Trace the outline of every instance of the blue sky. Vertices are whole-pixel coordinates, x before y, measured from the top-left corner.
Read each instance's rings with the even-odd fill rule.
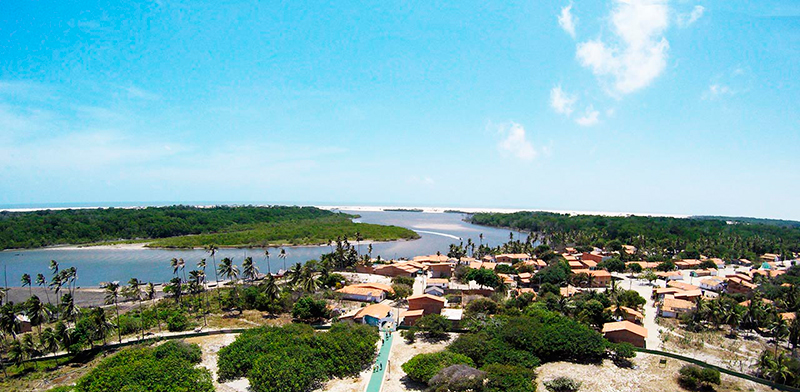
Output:
[[[481,207],[516,207],[571,210],[737,215],[800,219],[800,13],[797,2],[655,1],[416,2],[252,3],[231,1],[165,2],[51,2],[7,1],[0,3],[0,204],[177,201],[262,201]]]

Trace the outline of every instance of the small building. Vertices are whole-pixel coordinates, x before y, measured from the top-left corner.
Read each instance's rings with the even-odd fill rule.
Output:
[[[763,262],[775,262],[780,261],[780,256],[776,254],[770,253],[765,253],[764,255],[760,256],[760,260]]]
[[[594,263],[599,263],[606,259],[610,258],[611,257],[604,256],[598,252],[594,252],[590,253],[584,253],[580,254],[580,259],[583,260],[590,260],[596,262]]]
[[[646,328],[628,321],[621,321],[617,322],[604,323],[602,330],[603,336],[610,341],[615,343],[626,342],[636,346],[634,347],[646,348],[646,344],[647,332]]]
[[[469,265],[470,268],[475,269],[479,269],[483,268],[487,269],[494,270],[497,264],[498,263],[482,261],[484,262],[477,261],[475,262],[471,262]]]
[[[16,315],[17,326],[17,330],[21,333],[25,333],[33,331],[32,330],[32,325],[30,320],[28,316],[24,315]]]
[[[450,283],[448,279],[440,278],[430,278],[426,280],[426,287],[436,286],[445,289],[447,289]]]
[[[582,273],[589,275],[592,279],[591,287],[597,288],[598,287],[607,287],[610,283],[612,279],[612,275],[608,271],[604,270],[598,270],[580,269],[578,270],[573,270],[573,273],[577,274]]]
[[[673,295],[684,290],[674,287],[666,287],[664,288],[654,288],[652,292],[652,297],[657,301],[663,300],[666,295]]]
[[[695,290],[691,290],[683,291],[673,294],[673,296],[675,299],[691,301],[696,302],[698,298],[699,298],[703,295],[702,290],[699,289]]]
[[[393,293],[393,290],[391,286],[385,284],[375,283],[363,283],[346,286],[336,291],[336,292],[341,294],[343,299],[350,300],[368,302],[380,302],[386,299],[387,295]]]
[[[453,269],[451,263],[440,263],[428,264],[427,266],[430,273],[431,277],[436,278],[448,278],[452,276],[452,271]]]
[[[425,315],[432,314],[440,314],[446,303],[445,299],[440,297],[427,294],[422,294],[409,297],[407,299],[409,306],[409,310],[423,310]]]
[[[724,279],[716,278],[707,278],[700,280],[700,288],[704,290],[714,291],[718,293],[724,291],[725,287]]]
[[[414,257],[411,261],[422,264],[428,263],[432,264],[448,262],[449,258],[445,255],[438,254],[432,254],[434,255],[418,256]]]
[[[681,314],[690,312],[696,309],[694,302],[680,299],[676,299],[673,295],[666,295],[663,300],[659,309],[660,316],[668,318],[674,318]]]
[[[734,276],[730,277],[727,277],[726,293],[739,293],[746,294],[751,292],[757,288],[758,286],[738,276]]]
[[[566,287],[562,287],[558,290],[560,290],[560,294],[562,297],[566,297],[568,298],[574,296],[574,295],[579,293],[580,291],[576,288],[573,286],[569,285]]]
[[[424,315],[424,309],[418,309],[416,310],[408,310],[402,313],[400,317],[402,318],[401,324],[407,326],[413,326],[418,320],[420,318]]]
[[[532,256],[522,253],[517,254],[500,254],[495,256],[495,263],[506,264],[511,265],[530,260]]]
[[[656,275],[659,279],[662,279],[666,281],[675,280],[683,280],[683,276],[681,272],[679,271],[670,271],[668,272],[657,272]]]
[[[519,285],[522,286],[529,286],[531,283],[532,274],[528,272],[522,272],[524,273],[519,273],[517,276],[519,280]]]
[[[464,310],[459,308],[446,308],[441,310],[441,315],[450,321],[454,326],[459,324],[463,317]]]
[[[374,267],[373,272],[375,274],[394,277],[399,276],[405,276],[412,277],[423,272],[424,266],[418,263],[410,261],[401,262],[384,265],[381,265]]]
[[[639,324],[641,324],[644,320],[644,315],[640,312],[634,309],[624,306],[619,306],[619,312],[613,305],[606,310],[610,311],[617,321],[622,321],[624,320]]]
[[[701,288],[699,287],[688,283],[676,281],[670,281],[666,283],[667,287],[672,287],[680,289],[684,291],[698,290]]]
[[[355,322],[369,325],[379,327],[388,322],[389,323],[393,322],[393,317],[391,308],[390,306],[378,303],[379,304],[373,304],[359,309],[359,310],[352,314],[340,317],[340,320],[344,320],[351,319]]]
[[[716,276],[718,272],[717,269],[713,268],[709,268],[707,269],[700,269],[694,270],[690,272],[690,276],[695,277],[699,277]]]
[[[441,287],[437,286],[429,286],[425,288],[424,293],[427,294],[441,297],[445,295],[445,289]]]

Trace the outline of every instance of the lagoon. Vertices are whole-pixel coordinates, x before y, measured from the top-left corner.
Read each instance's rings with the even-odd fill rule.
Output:
[[[113,281],[127,282],[133,276],[142,281],[156,283],[169,281],[174,275],[170,266],[170,258],[183,258],[186,262],[187,275],[189,270],[196,269],[196,263],[206,257],[208,266],[207,273],[209,282],[214,279],[213,264],[208,252],[198,249],[126,249],[88,248],[52,248],[25,250],[9,250],[0,252],[0,264],[3,268],[1,272],[9,287],[19,286],[21,275],[28,272],[34,279],[39,272],[50,278],[49,260],[57,260],[62,269],[74,266],[77,270],[77,285],[85,287],[96,286],[102,282]],[[483,243],[494,247],[508,241],[510,231],[474,225],[463,221],[466,215],[457,213],[400,212],[394,211],[351,211],[343,209],[340,211],[360,215],[355,221],[360,222],[401,226],[416,231],[422,237],[418,240],[377,243],[373,244],[373,258],[379,255],[384,259],[408,258],[440,252],[446,253],[451,243],[466,242],[469,237],[476,243],[480,243],[479,234],[484,234]],[[270,256],[268,265],[262,248],[246,249],[219,249],[215,260],[227,257],[233,258],[235,264],[240,265],[244,257],[251,255],[262,273],[275,272],[284,268],[284,260],[277,258],[281,248],[269,248]],[[329,246],[285,247],[287,255],[285,262],[286,267],[313,259],[319,259],[321,254],[332,251]],[[361,243],[360,248],[362,253],[367,252],[367,244]],[[515,239],[521,234],[514,232]]]

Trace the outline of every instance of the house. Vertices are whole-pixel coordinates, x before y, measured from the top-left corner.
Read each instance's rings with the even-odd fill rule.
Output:
[[[632,261],[625,264],[629,269],[631,264],[638,264],[642,269],[643,270],[650,269],[654,269],[661,263],[655,262],[636,261]]]
[[[596,270],[581,269],[572,271],[576,274],[583,273],[589,275],[592,279],[591,287],[606,287],[611,283],[612,275],[608,271],[602,270]]]
[[[666,295],[673,295],[682,291],[682,289],[674,287],[667,287],[663,288],[654,288],[652,297],[657,301],[663,300]]]
[[[700,280],[700,288],[704,290],[708,290],[716,292],[722,292],[725,288],[724,280],[717,278],[707,278]]]
[[[690,272],[690,276],[695,277],[697,277],[716,276],[718,273],[717,269],[713,268],[710,268],[706,269],[700,269],[694,270]]]
[[[604,256],[598,252],[594,252],[590,253],[584,253],[580,254],[580,259],[583,260],[590,260],[599,263],[606,259],[610,258],[611,257]]]
[[[624,306],[619,306],[619,312],[616,307],[612,306],[605,309],[611,312],[618,321],[626,320],[634,323],[641,324],[644,319],[644,315],[640,312],[634,309]]]
[[[695,290],[691,290],[683,291],[673,294],[675,299],[691,301],[696,302],[698,298],[700,298],[703,294],[699,288]]]
[[[566,253],[569,254],[575,254],[579,252],[573,247],[566,247],[565,250]]]
[[[529,260],[522,263],[524,265],[529,266],[533,266],[537,271],[543,268],[547,267],[547,263],[545,261],[538,259],[532,259],[534,260]]]
[[[367,302],[382,302],[389,294],[393,294],[393,288],[389,285],[377,283],[362,283],[345,286],[335,292],[342,294],[342,299]]]
[[[432,286],[439,287],[443,289],[447,289],[450,283],[448,279],[440,278],[430,278],[426,280],[426,287],[430,287]]]
[[[569,285],[566,287],[561,287],[560,290],[560,295],[563,297],[567,297],[567,298],[571,297],[580,292],[580,291],[573,286]]]
[[[533,274],[532,274],[528,272],[523,272],[525,273],[519,273],[517,276],[519,280],[519,284],[522,285],[526,286],[530,285]]]
[[[450,321],[453,325],[457,325],[462,319],[464,310],[459,308],[446,308],[442,310],[441,315]]]
[[[514,278],[507,274],[497,273],[498,277],[502,279],[503,283],[509,286],[510,287],[515,287],[516,285],[516,281]]]
[[[670,271],[668,272],[657,272],[656,275],[659,279],[662,279],[667,281],[674,280],[683,280],[683,276],[681,272],[679,271]]]
[[[432,254],[434,255],[421,256],[417,256],[412,259],[412,261],[417,263],[424,264],[426,263],[431,264],[448,262],[449,258],[445,255],[438,254],[440,255]]]
[[[602,329],[603,336],[610,341],[615,343],[626,342],[631,344],[637,347],[644,348],[646,347],[647,330],[643,327],[626,320],[624,321],[605,323]]]
[[[700,287],[687,283],[683,282],[673,281],[668,281],[666,285],[668,286],[666,287],[672,287],[680,289],[684,291],[700,290]]]
[[[445,293],[445,289],[441,287],[437,286],[429,286],[425,288],[424,293],[426,294],[443,297]]]
[[[623,251],[628,254],[632,255],[636,253],[638,249],[635,246],[631,245],[623,245]]]
[[[435,263],[427,265],[428,269],[430,272],[431,277],[436,278],[448,278],[452,276],[452,271],[453,269],[451,263]]]
[[[679,260],[674,262],[676,266],[680,269],[691,269],[699,267],[699,266],[702,262],[700,260],[694,259],[682,259],[684,260]]]
[[[736,276],[727,277],[726,293],[739,293],[746,294],[751,292],[758,287],[754,284],[740,277],[735,275]]]
[[[721,269],[725,267],[726,264],[725,261],[719,258],[712,258],[708,259],[710,260],[716,264],[717,268],[717,269]]]
[[[368,324],[368,325],[380,327],[385,323],[389,323],[394,322],[391,308],[387,305],[377,303],[358,309],[355,313],[340,317],[340,320],[346,320],[350,319],[357,323]]]
[[[762,298],[761,300],[764,305],[773,305],[774,303],[773,301],[765,298]],[[745,307],[749,307],[751,303],[751,300],[745,300],[747,301],[740,302],[739,305]]]
[[[28,316],[24,315],[16,315],[17,327],[20,334],[22,333],[31,332],[32,330],[32,325]]]
[[[760,260],[763,262],[775,262],[780,261],[780,256],[776,254],[770,253],[765,253],[764,255],[760,256]]]
[[[424,271],[425,267],[421,264],[411,261],[406,261],[404,262],[400,262],[374,267],[373,273],[379,275],[395,277],[396,276],[405,276],[412,277]]]
[[[663,300],[658,310],[660,316],[668,318],[674,318],[681,314],[695,310],[695,306],[694,302],[680,299],[676,299],[673,295],[666,295]]]
[[[445,299],[437,296],[426,294],[422,294],[409,297],[407,299],[409,306],[409,310],[423,310],[423,315],[434,314],[440,314],[446,303]]]
[[[421,318],[424,314],[424,309],[418,309],[416,310],[408,310],[402,313],[400,317],[402,318],[401,324],[408,326],[413,326],[419,318]]]
[[[495,256],[495,262],[498,263],[512,265],[521,262],[527,261],[531,259],[531,255],[520,253],[518,254],[500,254]]]
[[[481,262],[477,261],[475,262],[471,262],[469,265],[470,268],[475,269],[479,269],[483,268],[487,269],[494,270],[497,264],[498,263],[492,262],[487,262],[485,261]]]

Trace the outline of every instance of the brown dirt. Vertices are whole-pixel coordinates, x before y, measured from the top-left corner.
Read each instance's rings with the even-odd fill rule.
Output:
[[[412,344],[408,344],[402,337],[399,332],[396,332],[393,341],[385,378],[383,385],[382,391],[401,391],[408,390],[419,391],[424,390],[425,386],[408,379],[400,366],[417,354],[428,353],[444,350],[447,346],[457,335],[451,333],[450,340],[432,343],[419,338]]]

